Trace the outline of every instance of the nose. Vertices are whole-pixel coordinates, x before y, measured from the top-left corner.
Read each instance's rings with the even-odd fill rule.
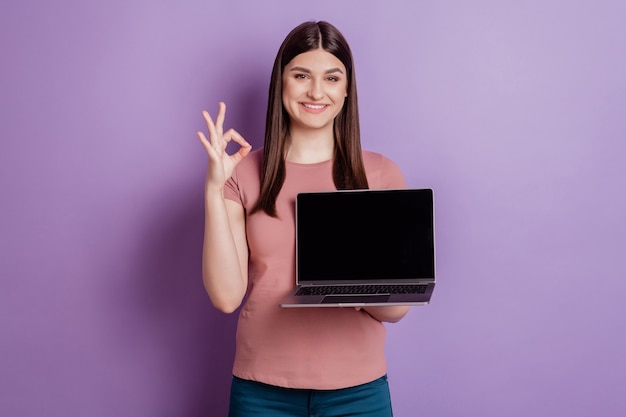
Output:
[[[324,96],[322,84],[321,80],[317,79],[313,79],[310,84],[310,87],[308,93],[309,97],[314,100],[321,100]]]

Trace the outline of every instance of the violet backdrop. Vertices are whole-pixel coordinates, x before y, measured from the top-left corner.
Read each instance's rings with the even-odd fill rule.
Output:
[[[227,124],[238,129],[256,147],[261,146],[269,71],[280,42],[291,28],[305,20],[329,20],[344,32],[355,54],[364,147],[387,154],[401,166],[411,187],[433,187],[436,194],[438,286],[431,305],[413,309],[402,322],[388,326],[389,378],[397,417],[623,416],[626,411],[626,263],[626,168],[626,55],[625,2],[616,0],[487,0],[319,1],[311,3],[280,1],[83,1],[3,0],[0,6],[0,188],[2,192],[0,207],[0,415],[9,417],[138,416],[225,416],[237,318],[213,310],[201,284],[202,194],[206,157],[194,133],[203,127],[200,110],[216,111],[219,99],[228,102]]]

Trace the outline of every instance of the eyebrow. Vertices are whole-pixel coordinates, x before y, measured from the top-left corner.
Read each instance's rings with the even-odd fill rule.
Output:
[[[294,67],[289,70],[290,71],[297,71],[306,73],[310,74],[312,72],[308,69],[303,67]],[[323,73],[328,74],[335,73],[339,73],[343,74],[343,71],[339,68],[332,68],[327,70]]]

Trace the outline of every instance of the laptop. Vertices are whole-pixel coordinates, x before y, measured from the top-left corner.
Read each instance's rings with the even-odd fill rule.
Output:
[[[433,189],[393,189],[389,190],[348,190],[299,193],[296,197],[296,287],[293,292],[281,301],[280,306],[285,308],[312,307],[414,305],[424,305],[429,303],[435,286],[435,245]]]

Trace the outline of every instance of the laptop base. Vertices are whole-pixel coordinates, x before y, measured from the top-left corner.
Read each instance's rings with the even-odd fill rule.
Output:
[[[283,299],[279,305],[285,308],[312,307],[352,307],[375,306],[421,306],[429,304],[435,284],[431,282],[423,294],[375,294],[365,295],[361,294],[349,295],[318,295],[296,296],[295,291],[289,296]]]

